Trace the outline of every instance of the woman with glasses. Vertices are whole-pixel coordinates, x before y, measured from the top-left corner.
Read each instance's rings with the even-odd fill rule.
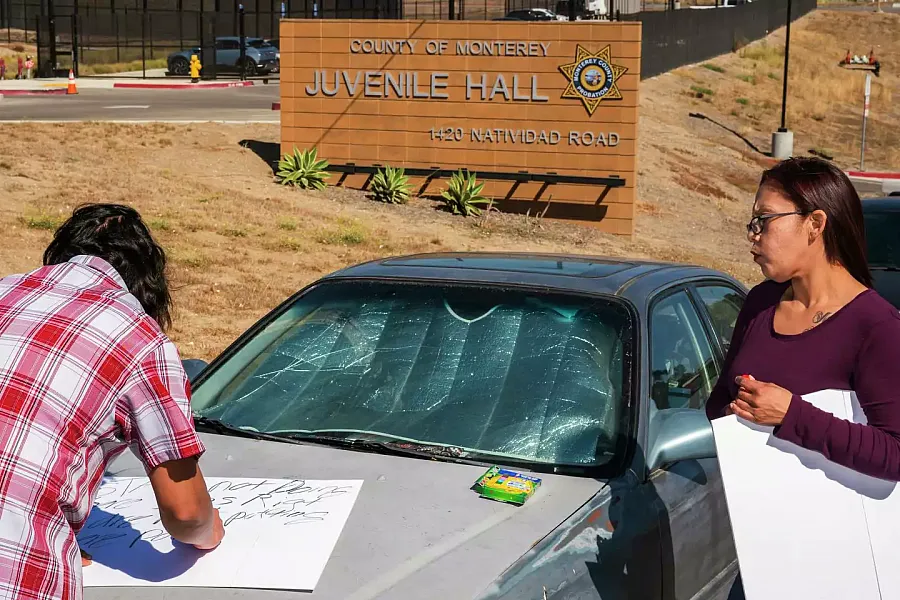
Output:
[[[752,219],[747,227],[753,257],[767,280],[751,290],[736,323],[723,374],[707,403],[707,415],[712,419],[733,413],[752,422],[774,427],[774,436],[820,453],[832,461],[868,475],[894,481],[900,480],[900,384],[892,374],[900,364],[900,313],[874,291],[867,261],[863,215],[860,198],[845,174],[825,160],[807,158],[785,160],[764,173],[755,200]],[[855,390],[868,424],[858,424],[839,419],[801,399],[803,395],[826,389]]]

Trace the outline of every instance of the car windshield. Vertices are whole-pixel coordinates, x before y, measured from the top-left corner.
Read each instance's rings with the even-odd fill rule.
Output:
[[[273,46],[268,42],[264,40],[250,40],[246,43],[249,47],[258,48],[272,48]]]
[[[892,267],[900,267],[900,229],[900,211],[873,211],[865,213],[865,222],[867,245],[870,266],[875,268]]]
[[[288,305],[278,316],[252,333],[199,383],[192,397],[195,415],[270,434],[336,433],[353,438],[366,436],[457,447],[473,455],[490,455],[492,460],[541,465],[592,467],[611,462],[622,439],[630,388],[632,314],[613,298],[554,295],[528,291],[387,282],[336,281],[319,284]]]

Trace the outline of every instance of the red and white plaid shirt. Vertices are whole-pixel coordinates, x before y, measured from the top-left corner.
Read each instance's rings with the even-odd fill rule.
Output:
[[[107,464],[130,445],[149,470],[169,460],[198,456],[205,450],[194,429],[190,408],[190,389],[177,349],[128,291],[121,277],[109,263],[96,257],[78,256],[66,263],[0,279],[0,600],[80,599],[82,595],[80,558],[75,536],[86,520]]]

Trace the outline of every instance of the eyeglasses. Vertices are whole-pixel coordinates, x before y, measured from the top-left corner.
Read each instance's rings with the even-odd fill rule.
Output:
[[[758,235],[762,233],[765,227],[766,223],[770,220],[780,217],[792,215],[804,215],[809,214],[805,211],[792,211],[794,212],[774,213],[764,214],[753,217],[750,222],[746,226],[749,235]]]

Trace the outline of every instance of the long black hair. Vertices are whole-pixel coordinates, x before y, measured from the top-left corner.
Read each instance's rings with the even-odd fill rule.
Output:
[[[59,227],[43,256],[44,265],[61,264],[78,255],[91,255],[104,259],[117,271],[124,281],[130,293],[136,297],[148,315],[154,318],[164,332],[171,324],[170,310],[171,301],[166,274],[166,257],[163,248],[157,244],[137,211],[128,206],[113,204],[88,204],[77,207],[70,218]]]
[[[833,264],[841,264],[860,283],[871,288],[873,284],[869,268],[863,211],[859,196],[846,174],[831,163],[820,158],[788,158],[763,173],[760,186],[769,186],[783,194],[802,212],[809,213],[820,209],[827,217],[823,238],[827,259]]]

